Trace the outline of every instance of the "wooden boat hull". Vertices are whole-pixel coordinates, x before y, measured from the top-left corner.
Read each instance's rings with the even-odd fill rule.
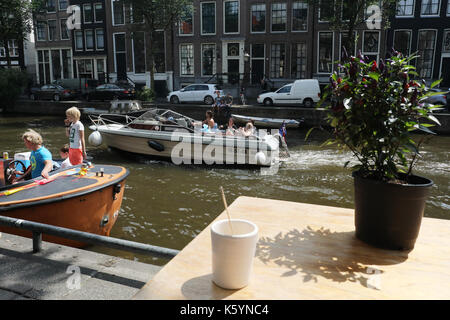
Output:
[[[0,197],[0,215],[37,222],[101,235],[108,236],[118,217],[124,193],[126,177],[130,173],[124,168],[115,166],[96,166],[88,170],[86,176],[73,175],[64,177],[65,170],[54,176],[55,181],[42,186],[38,186],[9,195]],[[87,245],[81,242],[43,234],[42,240],[74,247],[83,247]],[[8,227],[0,227],[0,231],[27,237],[32,237],[31,231]],[[96,176],[96,172],[100,172],[100,167],[104,168],[104,177]],[[75,187],[67,191],[62,187],[72,183]],[[50,191],[45,192],[44,187],[60,190],[54,193]],[[37,197],[26,198],[31,194],[35,193]]]

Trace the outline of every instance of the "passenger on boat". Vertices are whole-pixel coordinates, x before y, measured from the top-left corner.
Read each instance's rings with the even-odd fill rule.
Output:
[[[206,111],[206,116],[205,114],[206,119],[202,122],[202,125],[205,124],[208,126],[208,129],[213,129],[215,125],[215,123],[213,117],[213,112],[211,110],[207,110],[209,111]]]
[[[225,130],[225,135],[228,136],[234,136],[237,132],[237,128],[234,124],[234,121],[232,117],[231,116],[228,120],[228,122],[227,126],[221,126],[220,128],[221,130]]]
[[[246,124],[245,128],[239,128],[239,133],[244,136],[247,137],[254,135],[256,130],[255,129],[254,125],[250,121]]]
[[[47,179],[49,178],[49,172],[53,169],[53,165],[52,156],[49,150],[43,146],[43,140],[41,135],[32,129],[28,129],[22,136],[22,138],[26,147],[31,150],[30,161],[31,164],[23,174],[23,175],[14,179],[13,183],[17,182],[26,178],[31,174],[31,178],[36,178],[40,176]],[[16,174],[20,174],[18,171]]]
[[[81,114],[77,107],[72,107],[66,110],[66,119],[64,120],[66,128],[66,134],[69,138],[70,143],[69,146],[69,155],[70,163],[73,165],[81,164],[83,162],[83,158],[87,159],[84,134],[84,126],[80,120]]]
[[[66,168],[72,166],[71,162],[70,164],[69,153],[69,146],[70,145],[66,144],[62,147],[61,146],[59,153],[61,158],[65,160],[61,163],[61,168]]]

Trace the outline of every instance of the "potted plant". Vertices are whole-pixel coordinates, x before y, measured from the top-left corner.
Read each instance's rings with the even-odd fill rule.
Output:
[[[426,136],[434,133],[428,128],[439,121],[432,115],[432,109],[437,107],[423,103],[423,99],[437,93],[430,93],[423,80],[416,80],[418,74],[409,62],[417,56],[406,57],[394,51],[391,57],[379,63],[364,58],[361,54],[349,57],[344,48],[340,73],[334,72],[330,78],[330,83],[324,90],[321,101],[318,106],[323,106],[327,112],[327,123],[333,130],[332,137],[326,144],[335,144],[352,152],[358,163],[352,167],[353,171],[355,194],[355,232],[358,239],[375,246],[390,249],[412,249],[418,235],[426,201],[433,182],[429,179],[412,174],[412,169],[418,158],[420,145]],[[412,134],[416,129],[425,133],[417,143],[413,139]],[[436,86],[440,81],[436,81],[430,87]],[[345,164],[346,168],[350,161]]]

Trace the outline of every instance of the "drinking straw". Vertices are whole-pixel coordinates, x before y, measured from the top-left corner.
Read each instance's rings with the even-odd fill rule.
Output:
[[[230,228],[232,236],[234,233],[232,227],[230,214],[229,213],[227,204],[223,188],[221,185],[220,187],[222,195],[222,197],[226,211],[228,218]]]

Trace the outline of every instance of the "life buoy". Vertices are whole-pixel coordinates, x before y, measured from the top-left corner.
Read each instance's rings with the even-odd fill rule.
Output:
[[[164,145],[163,145],[160,143],[155,141],[149,140],[148,143],[149,147],[153,148],[155,150],[161,152],[165,150]]]

